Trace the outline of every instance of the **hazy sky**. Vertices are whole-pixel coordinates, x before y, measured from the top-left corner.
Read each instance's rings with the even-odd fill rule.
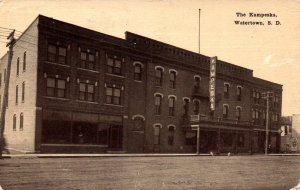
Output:
[[[254,70],[254,76],[278,83],[283,85],[283,115],[300,114],[300,72],[300,1],[292,0],[283,1],[253,0],[246,1],[228,0],[147,0],[141,1],[135,0],[23,0],[0,0],[0,27],[13,28],[23,32],[29,24],[40,14],[77,25],[118,37],[124,38],[124,32],[129,31],[177,46],[191,51],[198,52],[198,39],[199,7],[201,11],[201,53],[208,56],[218,56],[219,59]],[[263,21],[265,26],[241,25],[234,25],[235,20],[248,21]],[[273,18],[249,17],[248,12],[259,13],[272,13],[277,15]],[[0,38],[0,57],[7,51],[3,42],[5,38]],[[236,12],[247,13],[245,18],[237,17]],[[271,21],[274,25],[267,25],[267,21]],[[275,25],[275,21],[280,21],[281,25]]]

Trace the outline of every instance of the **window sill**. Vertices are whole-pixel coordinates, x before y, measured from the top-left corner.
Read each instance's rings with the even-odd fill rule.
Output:
[[[123,107],[125,106],[122,105],[112,104],[104,103],[104,105],[110,106]]]
[[[88,101],[82,100],[76,100],[76,102],[84,103],[95,104],[100,104],[97,102]]]
[[[45,63],[56,65],[67,67],[70,67],[70,65],[57,63],[53,62],[45,61]]]
[[[71,100],[66,98],[54,97],[44,96],[44,98],[50,99],[61,100],[65,100],[63,101]]]
[[[126,78],[124,76],[115,74],[107,73],[104,74],[106,75],[113,76],[121,78]]]
[[[136,80],[132,80],[135,82],[142,83],[144,81]]]
[[[99,71],[95,70],[87,69],[79,67],[77,69],[79,70],[91,72],[97,73],[101,73]]]

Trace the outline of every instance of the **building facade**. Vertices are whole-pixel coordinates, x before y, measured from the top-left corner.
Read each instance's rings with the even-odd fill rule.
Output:
[[[14,44],[9,87],[9,96],[5,121],[5,137],[9,148],[22,151],[35,152],[97,152],[118,151],[142,153],[163,153],[212,152],[254,153],[263,152],[266,132],[265,128],[266,118],[266,101],[263,97],[263,92],[272,92],[273,96],[270,100],[269,141],[271,151],[276,152],[280,146],[279,120],[281,113],[282,85],[277,84],[254,77],[251,70],[216,59],[215,67],[214,94],[211,93],[211,63],[212,58],[129,32],[125,32],[125,40],[39,15]],[[7,62],[7,55],[1,59],[1,79],[4,84]],[[210,108],[214,97],[214,109]]]
[[[300,152],[300,114],[293,114],[292,116],[288,116],[284,117],[281,118],[281,132],[282,130],[281,137],[281,151],[284,152]]]

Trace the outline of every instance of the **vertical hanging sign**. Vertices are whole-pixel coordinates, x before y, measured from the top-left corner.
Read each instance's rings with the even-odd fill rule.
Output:
[[[213,111],[215,110],[215,94],[216,78],[216,69],[217,57],[215,56],[216,57],[211,57],[210,60],[210,79],[209,86],[210,102],[210,110]]]

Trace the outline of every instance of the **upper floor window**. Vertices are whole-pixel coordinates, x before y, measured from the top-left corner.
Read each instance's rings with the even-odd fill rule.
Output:
[[[18,85],[16,85],[16,98],[15,103],[18,104]]]
[[[134,80],[141,81],[142,79],[142,65],[140,64],[135,64],[134,67]]]
[[[161,113],[161,109],[162,99],[162,95],[158,94],[156,94],[155,97],[155,113],[156,115],[160,115]]]
[[[20,124],[19,129],[22,130],[23,130],[24,122],[24,116],[22,112],[20,114]]]
[[[2,73],[0,73],[0,88],[2,84]]]
[[[79,86],[79,100],[89,101],[91,102],[95,101],[95,86],[94,84],[82,83],[80,81]]]
[[[19,73],[19,58],[17,58],[16,70],[16,74],[18,77]]]
[[[228,83],[224,83],[224,96],[225,98],[229,98],[229,91],[230,85]]]
[[[107,73],[119,75],[122,75],[122,63],[121,59],[116,58],[118,57],[111,58],[113,57],[109,57],[108,59],[107,57],[107,65],[106,63],[107,69]]]
[[[198,99],[194,99],[193,101],[194,105],[194,114],[197,115],[199,114],[200,105],[200,101]]]
[[[228,118],[229,112],[229,107],[226,103],[224,106],[223,104],[223,118]]]
[[[184,115],[188,115],[189,113],[189,104],[190,100],[188,98],[184,98],[183,101]]]
[[[16,114],[14,114],[13,117],[13,131],[17,130],[16,129]]]
[[[6,69],[4,69],[4,77],[3,81],[6,82]]]
[[[23,72],[27,71],[26,70],[26,52],[24,52],[23,57]]]
[[[52,78],[47,78],[47,86],[46,95],[51,97],[55,97],[64,98],[66,97],[66,81],[64,79]]]
[[[116,87],[106,87],[106,103],[109,104],[121,105],[121,89]]]
[[[240,101],[241,101],[242,93],[242,87],[241,86],[237,86],[237,100]]]
[[[236,119],[239,120],[241,119],[241,107],[236,107]]]
[[[175,110],[175,97],[169,97],[169,116],[174,116]]]
[[[22,102],[26,101],[25,100],[25,82],[23,82],[22,85]]]
[[[176,72],[174,71],[170,71],[170,87],[174,89],[176,88]]]
[[[196,75],[195,77],[194,75],[195,85],[194,86],[198,88],[200,87],[200,84],[201,80],[200,76]]]
[[[171,126],[173,125],[169,126],[168,127],[168,134],[169,132],[168,137],[168,145],[172,145],[170,146],[174,145],[174,138],[175,130],[175,126]]]
[[[158,86],[162,86],[163,80],[163,69],[158,67],[159,68],[156,68],[155,74],[156,72],[155,77],[155,85]]]
[[[66,58],[67,56],[67,51],[66,47],[61,46],[57,45],[49,44],[48,47],[48,54],[47,59],[48,61],[57,63],[62,64],[67,64]]]
[[[138,117],[134,118],[133,132],[134,131],[143,131],[144,129],[143,128],[143,124],[144,122],[142,117]]]
[[[159,145],[160,143],[160,127],[162,126],[158,125],[155,125],[154,128],[154,145]]]
[[[95,68],[95,55],[91,53],[87,52],[80,52],[80,62],[79,67],[82,68],[92,70],[96,69]]]

